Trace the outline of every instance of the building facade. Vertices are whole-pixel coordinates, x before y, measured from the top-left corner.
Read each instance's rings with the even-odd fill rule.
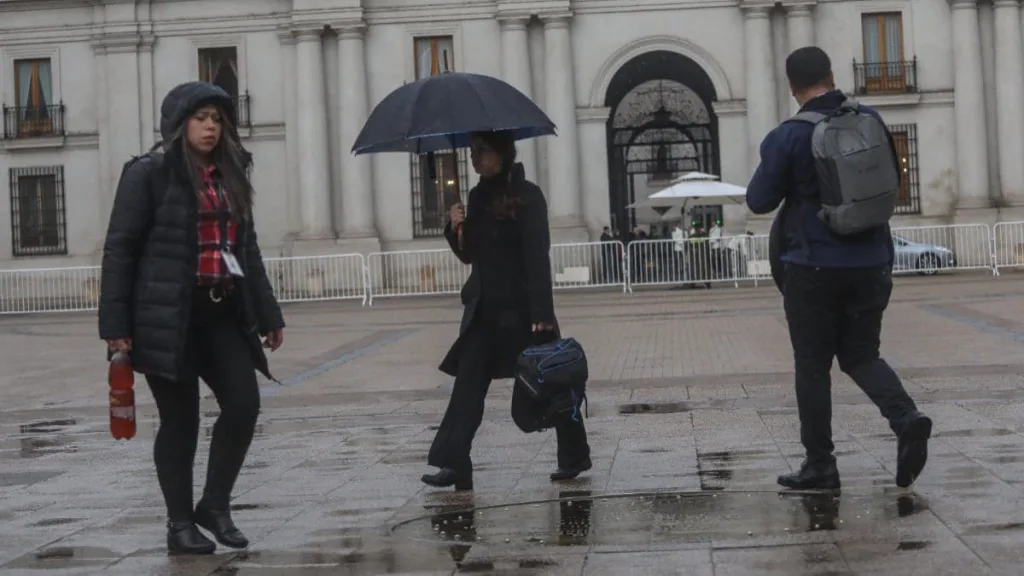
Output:
[[[157,142],[161,98],[177,83],[198,78],[218,83],[236,97],[244,145],[255,154],[256,217],[261,243],[268,256],[440,248],[445,208],[475,183],[464,151],[417,157],[400,154],[355,157],[348,152],[373,104],[403,83],[448,70],[477,72],[503,78],[534,99],[558,125],[559,135],[519,144],[528,175],[546,191],[555,241],[584,241],[596,237],[606,224],[625,230],[633,223],[626,205],[675,176],[694,170],[719,174],[725,180],[744,185],[758,162],[758,143],[771,128],[796,110],[783,73],[785,56],[796,47],[817,43],[832,56],[837,86],[879,109],[894,133],[906,176],[899,211],[902,225],[1011,220],[1024,203],[1024,59],[1020,0],[243,0],[0,0],[0,94],[3,106],[0,204],[0,267],[13,268],[96,264],[123,162]],[[742,206],[725,210],[726,229],[765,229],[765,220],[749,220]]]

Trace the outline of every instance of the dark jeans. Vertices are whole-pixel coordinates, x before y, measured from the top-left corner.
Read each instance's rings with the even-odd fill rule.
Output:
[[[450,401],[428,454],[428,464],[441,468],[449,468],[465,473],[472,473],[471,449],[472,442],[483,418],[487,392],[492,381],[491,372],[494,360],[493,339],[489,334],[485,324],[481,322],[473,325],[465,338],[465,346],[461,355]],[[564,469],[573,468],[591,455],[582,418],[579,423],[569,422],[556,427],[558,467]]]
[[[837,358],[842,371],[851,377],[878,407],[894,432],[900,434],[906,417],[917,408],[892,369],[879,355],[882,316],[890,300],[893,285],[889,267],[830,269],[786,264],[784,291],[785,310],[794,352],[798,408],[801,425],[801,439],[811,463],[825,463],[833,460],[831,389],[830,372],[833,358]]]
[[[193,468],[200,424],[199,401],[199,378],[203,379],[214,393],[221,410],[213,429],[204,494],[204,499],[216,510],[228,510],[232,490],[252,441],[260,406],[260,397],[253,359],[238,318],[238,301],[232,297],[225,297],[219,304],[211,301],[208,289],[194,291],[190,325],[187,333],[182,377],[177,381],[147,375],[147,380],[157,405],[161,423],[153,447],[158,478],[171,521],[191,520],[193,512]]]

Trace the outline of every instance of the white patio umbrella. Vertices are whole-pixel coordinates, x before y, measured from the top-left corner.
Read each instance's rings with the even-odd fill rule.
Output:
[[[674,180],[671,186],[652,194],[645,199],[631,204],[628,208],[649,208],[662,215],[662,220],[676,218],[690,205],[728,205],[745,203],[746,189],[732,184],[721,182],[717,176],[700,172],[691,172]]]

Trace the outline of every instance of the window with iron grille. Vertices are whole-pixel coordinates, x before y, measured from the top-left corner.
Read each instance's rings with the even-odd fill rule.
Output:
[[[899,124],[889,126],[894,142],[901,173],[901,179],[900,192],[896,209],[896,214],[920,214],[921,210],[920,199],[916,124]]]
[[[66,228],[66,213],[64,187],[64,166],[52,166],[50,167],[19,167],[10,169],[10,196],[12,235],[12,252],[14,256],[67,255]]]
[[[413,227],[414,237],[434,237],[442,235],[447,218],[448,207],[457,202],[462,202],[468,188],[467,156],[465,150],[447,150],[411,156],[411,187],[413,211]],[[414,38],[414,53],[416,80],[455,70],[454,41],[452,36],[432,36]]]
[[[462,201],[467,188],[468,175],[467,170],[467,160],[465,150],[454,152],[449,150],[435,153],[411,156],[411,163],[414,237],[434,237],[443,235],[449,207],[454,204]]]

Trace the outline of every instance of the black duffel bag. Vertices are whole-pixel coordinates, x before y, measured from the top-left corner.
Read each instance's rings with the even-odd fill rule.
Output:
[[[585,388],[589,376],[587,357],[581,345],[574,338],[562,338],[545,344],[530,346],[518,357],[514,382],[511,411],[514,422],[524,432],[536,432],[551,428],[563,422],[581,420],[580,407],[586,399]]]

